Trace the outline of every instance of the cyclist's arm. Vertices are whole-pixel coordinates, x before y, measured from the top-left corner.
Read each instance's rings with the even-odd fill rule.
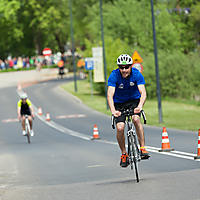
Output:
[[[21,117],[21,107],[18,107],[17,110],[18,118],[20,121]]]
[[[115,91],[115,87],[109,86],[108,85],[107,97],[108,103],[112,114],[116,117],[120,116],[122,114],[120,112],[115,110],[115,108],[113,98]]]
[[[32,117],[36,116],[34,114],[34,110],[32,106],[31,105],[29,106],[31,113]]]
[[[17,104],[17,110],[18,118],[20,121],[21,117],[21,103],[20,100]]]
[[[27,103],[29,107],[32,117],[34,117],[34,109],[33,109],[31,101],[28,99],[27,98]]]
[[[145,85],[141,84],[142,85],[138,85],[138,88],[141,95],[139,104],[138,104],[137,108],[141,110],[137,110],[140,112],[141,111],[146,100],[146,92]]]

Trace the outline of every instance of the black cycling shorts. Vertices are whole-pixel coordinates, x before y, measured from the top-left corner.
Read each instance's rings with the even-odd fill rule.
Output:
[[[120,111],[122,111],[126,109],[130,109],[134,110],[138,105],[140,101],[140,99],[134,99],[136,100],[132,100],[124,103],[114,103],[115,109],[115,110]],[[122,116],[116,117],[115,118],[115,122],[117,123],[121,122],[125,122],[126,118],[123,114]],[[142,114],[140,113],[135,114],[140,116]]]
[[[28,110],[22,111],[21,109],[21,114],[22,116],[27,115],[31,116],[31,114],[30,110]]]

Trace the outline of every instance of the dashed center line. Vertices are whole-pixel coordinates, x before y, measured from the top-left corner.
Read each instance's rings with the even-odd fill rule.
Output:
[[[56,119],[62,119],[75,118],[82,118],[87,116],[83,114],[74,114],[72,115],[64,115],[56,116]]]
[[[105,165],[91,165],[86,167],[90,168],[103,167]]]
[[[16,118],[12,118],[14,119],[11,118],[9,119],[2,120],[3,123],[18,122],[19,120]]]

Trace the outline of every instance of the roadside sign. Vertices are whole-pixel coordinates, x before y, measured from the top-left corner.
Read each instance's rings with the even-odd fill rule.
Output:
[[[142,57],[141,57],[137,51],[135,50],[132,56],[133,62],[134,63],[142,63],[143,61]]]
[[[44,48],[42,52],[44,56],[50,56],[52,54],[52,50],[49,48]]]
[[[105,82],[104,74],[103,61],[103,51],[102,47],[93,47],[92,50],[92,55],[94,59],[94,82]]]
[[[93,70],[94,68],[94,62],[93,58],[85,58],[85,69],[88,70]]]
[[[94,58],[90,57],[91,58],[85,58],[85,69],[88,70],[89,70],[90,83],[91,89],[91,96],[93,96],[93,84],[92,75],[92,71],[94,68]]]
[[[135,63],[131,66],[137,69],[142,73],[143,71],[143,67],[141,63]]]

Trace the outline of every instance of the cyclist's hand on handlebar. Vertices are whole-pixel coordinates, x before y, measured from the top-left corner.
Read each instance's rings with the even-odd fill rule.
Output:
[[[140,113],[142,111],[142,107],[137,107],[134,109],[134,113]]]
[[[21,121],[21,115],[18,115],[18,120]]]
[[[113,117],[117,117],[121,116],[121,112],[119,111],[115,111],[111,114],[115,116]]]
[[[33,119],[35,118],[35,114],[34,113],[31,115]]]

